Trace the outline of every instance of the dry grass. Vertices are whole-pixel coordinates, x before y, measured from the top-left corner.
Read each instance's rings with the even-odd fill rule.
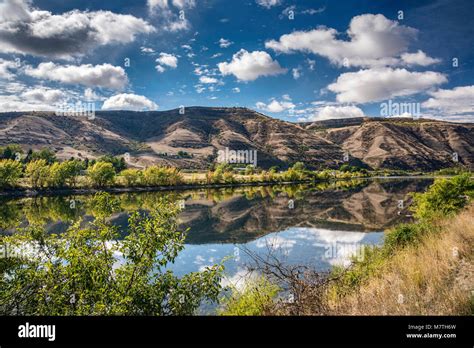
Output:
[[[388,259],[377,276],[372,277],[356,291],[339,299],[333,303],[328,314],[355,315],[468,315],[472,313],[472,291],[474,287],[474,257],[473,253],[474,241],[474,204],[457,216],[439,223],[441,231],[429,233],[422,238],[421,242],[398,251],[392,258]]]

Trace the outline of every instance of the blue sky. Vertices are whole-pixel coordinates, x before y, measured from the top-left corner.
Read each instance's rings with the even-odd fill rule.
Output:
[[[59,103],[94,102],[97,109],[165,110],[185,106],[245,106],[275,117],[291,121],[300,121],[361,116],[395,116],[381,113],[383,103],[404,104],[419,103],[422,116],[455,121],[474,121],[474,31],[472,23],[474,4],[471,0],[439,1],[378,1],[202,0],[94,1],[64,0],[0,0],[0,111],[27,110],[55,110]]]

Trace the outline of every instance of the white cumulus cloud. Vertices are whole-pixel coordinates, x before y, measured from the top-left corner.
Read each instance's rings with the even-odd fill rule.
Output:
[[[436,116],[446,119],[460,120],[465,121],[474,122],[474,85],[468,86],[461,86],[450,89],[442,89],[429,93],[432,97],[422,103],[422,107],[430,110]]]
[[[157,63],[159,63],[156,67],[157,71],[161,73],[165,71],[166,70],[164,66],[165,66],[169,67],[173,69],[177,68],[178,64],[178,57],[172,54],[161,52],[159,56],[156,60]]]
[[[222,38],[219,40],[219,46],[222,48],[226,48],[233,44],[234,43],[229,40]]]
[[[287,70],[281,67],[277,61],[272,59],[272,57],[267,53],[263,51],[257,51],[249,52],[242,48],[240,51],[233,55],[232,61],[228,63],[224,62],[218,64],[218,67],[222,75],[235,75],[239,81],[252,81],[262,76],[272,76],[286,73]]]
[[[299,68],[293,68],[292,71],[292,75],[295,80],[299,79],[301,76],[301,69]]]
[[[158,109],[158,105],[149,99],[144,96],[133,94],[123,93],[111,97],[104,101],[102,108],[102,110],[124,110],[137,111],[154,110]]]
[[[51,89],[43,87],[39,87],[37,88],[33,88],[26,91],[21,94],[21,96],[28,101],[33,102],[50,104],[54,104],[62,101],[67,97],[63,91],[55,89]]]
[[[1,92],[11,93],[13,94],[6,94],[0,95],[0,112],[19,111],[56,111],[57,105],[68,101],[75,96],[71,91],[54,89],[42,86],[36,86],[28,87],[22,84],[12,83],[14,88],[6,88]]]
[[[174,32],[188,30],[191,26],[185,15],[184,10],[191,9],[196,6],[196,0],[147,0],[148,9],[150,14],[159,18],[161,21],[160,27],[168,31]]]
[[[205,84],[215,84],[219,82],[219,80],[218,79],[206,76],[202,76],[199,78],[199,82]]]
[[[32,1],[26,0],[8,0],[0,3],[0,52],[27,54],[38,56],[67,59],[78,56],[82,56],[99,46],[111,44],[121,44],[133,42],[138,34],[150,33],[157,30],[145,20],[131,15],[118,14],[108,11],[85,11],[73,10],[65,13],[55,14],[32,7]]]
[[[438,85],[447,82],[446,76],[440,73],[431,71],[423,72],[411,72],[405,69],[381,68],[374,68],[341,74],[336,81],[328,86],[329,90],[337,94],[337,101],[344,103],[361,103],[374,102],[389,99],[395,97],[411,95],[425,91]]]
[[[50,62],[45,63],[40,63],[36,68],[30,67],[25,68],[25,73],[30,76],[40,79],[44,79],[69,84],[78,84],[90,87],[102,87],[117,90],[123,89],[127,85],[128,81],[127,75],[122,67],[115,66],[108,64],[95,65],[87,64],[77,66],[75,65],[61,65]]]
[[[403,62],[410,66],[418,65],[423,66],[427,66],[438,63],[441,61],[440,59],[432,58],[426,55],[423,51],[419,50],[415,53],[405,53],[401,55],[401,58]]]
[[[280,113],[287,110],[291,110],[295,108],[295,104],[289,101],[279,101],[275,99],[274,99],[269,103],[267,104],[263,102],[257,102],[256,107],[261,110],[268,112],[275,113]]]
[[[13,79],[15,75],[15,74],[11,71],[16,69],[17,65],[15,61],[3,60],[5,59],[0,58],[0,79],[4,79],[9,80]]]
[[[339,119],[350,118],[363,117],[365,116],[363,111],[359,108],[355,106],[325,106],[317,109],[315,114],[311,118],[311,120],[318,120]]]
[[[418,31],[412,28],[391,20],[380,14],[364,14],[352,18],[347,31],[348,40],[339,39],[339,32],[332,28],[321,27],[307,31],[297,31],[282,36],[277,40],[266,41],[265,47],[283,53],[305,52],[325,57],[338,66],[355,67],[369,67],[403,65],[404,61],[401,55],[406,54],[409,46],[416,38]],[[423,53],[419,53],[405,55],[406,60],[423,65],[435,61]]]
[[[196,1],[194,0],[147,0],[147,4],[149,9],[151,10],[160,9],[168,9],[171,5],[180,9],[188,8],[192,8],[196,6]]]

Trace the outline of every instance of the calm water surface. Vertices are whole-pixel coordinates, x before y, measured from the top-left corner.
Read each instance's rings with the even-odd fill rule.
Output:
[[[185,248],[170,267],[178,276],[227,259],[225,264],[228,281],[236,282],[247,273],[248,266],[253,263],[248,253],[265,256],[270,253],[287,263],[308,265],[318,270],[327,270],[334,264],[347,263],[351,255],[357,252],[362,245],[381,243],[384,229],[408,219],[406,208],[410,202],[409,193],[424,191],[433,181],[428,179],[387,180],[383,179],[340,182],[313,186],[293,186],[251,187],[235,189],[199,190],[176,192],[133,193],[117,195],[120,199],[121,211],[111,217],[111,221],[120,227],[121,234],[126,236],[128,213],[134,210],[149,210],[160,196],[167,195],[178,203],[184,204],[184,209],[178,218],[182,227],[188,229]],[[8,200],[0,200],[0,233],[15,233],[15,229],[33,223],[44,223],[49,232],[62,233],[73,221],[82,218],[84,225],[93,219],[89,207],[91,196],[45,197]]]

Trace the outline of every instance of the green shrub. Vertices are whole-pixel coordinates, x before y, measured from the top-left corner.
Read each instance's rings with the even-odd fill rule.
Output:
[[[0,237],[0,247],[8,246],[16,250],[24,250],[26,245],[34,251],[34,256],[20,254],[0,259],[0,315],[7,315],[56,316],[71,315],[85,316],[110,315],[122,316],[193,315],[204,301],[217,301],[221,288],[223,265],[208,266],[203,271],[177,276],[169,268],[184,247],[185,234],[178,227],[177,215],[179,210],[172,202],[162,199],[154,203],[154,209],[148,213],[134,212],[129,216],[128,234],[119,241],[118,228],[108,221],[108,214],[115,209],[115,199],[104,193],[94,196],[95,207],[99,212],[93,222],[84,228],[79,221],[60,234],[48,233],[44,227],[34,226],[19,230],[14,235]]]
[[[276,285],[270,282],[265,277],[261,277],[256,280],[250,281],[242,291],[235,288],[231,289],[232,291],[231,295],[221,300],[223,307],[219,312],[220,315],[227,316],[250,316],[263,315],[266,309],[272,304],[275,297],[277,296],[281,289]]]
[[[37,152],[32,152],[31,155],[31,159],[32,161],[43,160],[49,165],[57,161],[55,153],[49,149],[45,148]]]
[[[124,169],[120,174],[120,176],[124,178],[125,181],[127,186],[135,186],[141,184],[143,180],[143,172],[137,169]]]
[[[362,257],[352,257],[352,267],[348,268],[341,266],[334,266],[331,272],[331,278],[336,278],[339,280],[334,283],[333,291],[338,295],[343,295],[355,289],[367,279],[378,272],[382,267],[386,259],[386,255],[380,247],[376,246],[364,246],[361,253]]]
[[[305,168],[305,164],[301,162],[296,162],[292,167],[293,170],[298,171],[304,171],[306,167]]]
[[[474,190],[474,183],[471,179],[469,174],[464,174],[448,179],[436,179],[433,185],[429,188],[427,192],[414,194],[414,201],[410,209],[415,212],[415,217],[419,219],[426,219],[428,220],[437,217],[441,217],[456,213],[466,205],[468,201],[468,196],[473,196]]]
[[[422,225],[412,224],[400,224],[393,229],[388,232],[385,236],[384,243],[384,247],[386,251],[390,252],[394,250],[399,247],[403,247],[418,240],[423,231]]]
[[[122,157],[117,157],[109,155],[105,155],[107,156],[103,156],[97,161],[111,163],[113,166],[116,173],[118,173],[126,169],[127,167],[126,160]]]
[[[183,182],[183,178],[181,174],[179,169],[175,168],[169,167],[150,166],[143,171],[143,179],[146,185],[152,186],[173,185],[177,185]]]
[[[11,144],[4,147],[0,147],[0,159],[4,159],[19,160],[18,155],[24,154],[22,149],[19,145],[15,144]]]
[[[236,180],[232,172],[224,172],[222,178],[222,179],[224,182],[225,183],[232,183],[236,182]]]
[[[28,177],[31,187],[36,188],[40,188],[45,187],[49,179],[49,167],[45,159],[38,159],[40,160],[35,160],[28,163],[26,169],[26,176]]]

